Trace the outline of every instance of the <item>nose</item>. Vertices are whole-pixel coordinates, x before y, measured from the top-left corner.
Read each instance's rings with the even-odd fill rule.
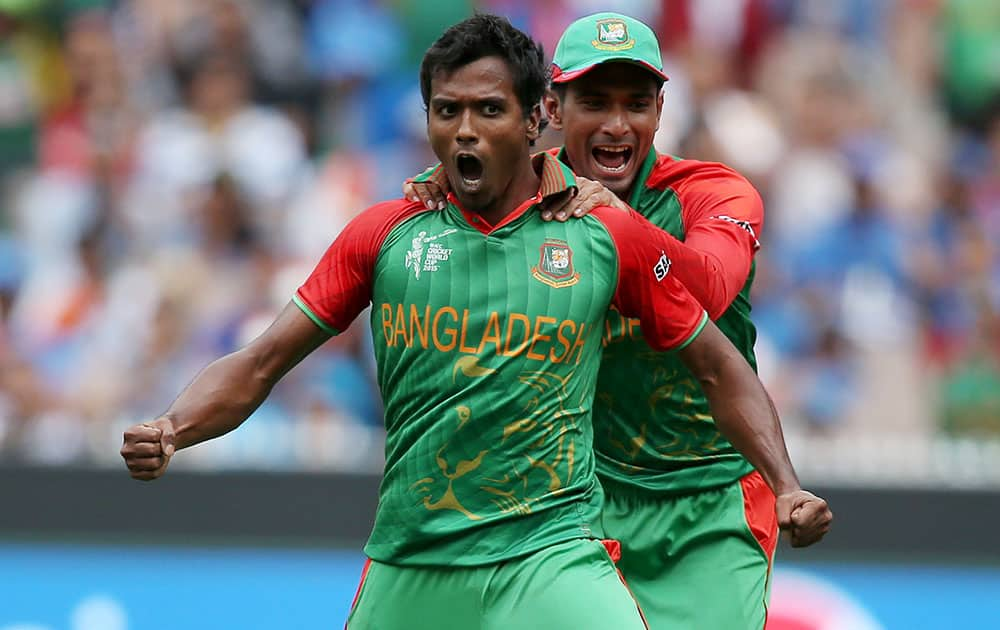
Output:
[[[475,128],[471,111],[467,109],[461,114],[458,128],[456,134],[456,140],[459,145],[470,145],[478,142],[478,134]]]
[[[623,137],[628,134],[629,128],[627,113],[621,108],[615,107],[604,120],[603,131],[609,135],[617,139]]]

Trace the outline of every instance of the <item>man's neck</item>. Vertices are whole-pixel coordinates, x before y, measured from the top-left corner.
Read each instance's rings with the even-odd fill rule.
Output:
[[[489,225],[497,225],[524,203],[524,202],[538,193],[540,186],[540,178],[530,159],[525,159],[522,167],[518,168],[506,189],[492,204],[484,208],[475,208],[471,207],[467,209],[480,215]]]

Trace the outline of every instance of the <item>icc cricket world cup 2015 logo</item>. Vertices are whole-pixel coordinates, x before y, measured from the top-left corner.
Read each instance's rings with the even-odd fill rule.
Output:
[[[547,238],[541,246],[539,263],[531,268],[532,276],[542,282],[554,288],[560,288],[576,284],[580,278],[580,274],[573,268],[573,253],[567,242],[557,239]]]

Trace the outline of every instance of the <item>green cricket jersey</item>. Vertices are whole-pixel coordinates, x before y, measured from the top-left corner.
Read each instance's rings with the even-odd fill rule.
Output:
[[[595,443],[598,472],[602,479],[655,492],[682,493],[729,484],[754,469],[717,429],[700,385],[675,355],[654,352],[645,341],[638,321],[613,311],[607,319],[604,341],[606,348],[599,375],[595,411]],[[673,262],[673,271],[712,316],[718,326],[756,370],[754,347],[756,332],[750,317],[749,291],[753,278],[753,254],[759,246],[757,239],[764,213],[759,195],[743,177],[723,165],[660,155],[651,149],[627,203],[655,225],[688,244],[714,253],[707,258],[676,244],[666,250]]]
[[[706,312],[675,278],[665,248],[669,237],[637,214],[601,207],[581,221],[544,223],[534,207],[545,196],[563,193],[576,183],[570,170],[546,153],[534,161],[542,182],[539,192],[494,227],[461,208],[453,196],[444,212],[402,200],[374,205],[348,224],[293,299],[316,324],[333,335],[342,330],[369,304],[379,383],[385,403],[386,463],[374,528],[364,551],[374,560],[403,565],[478,565],[512,558],[573,538],[600,537],[601,488],[596,481],[591,413],[609,305],[642,319],[649,349],[665,350],[686,344],[705,326]]]

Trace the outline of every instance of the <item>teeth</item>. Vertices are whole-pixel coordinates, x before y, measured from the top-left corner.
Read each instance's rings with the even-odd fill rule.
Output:
[[[614,154],[626,154],[630,149],[630,147],[618,145],[599,145],[594,147],[594,150]],[[606,165],[595,159],[596,166],[605,172],[611,174],[618,174],[624,172],[628,165],[630,160],[624,161],[622,165],[617,167],[611,167]]]
[[[618,167],[609,167],[599,163],[596,164],[603,170],[607,172],[614,173],[619,173],[624,171],[627,165],[628,164],[624,164]]]

